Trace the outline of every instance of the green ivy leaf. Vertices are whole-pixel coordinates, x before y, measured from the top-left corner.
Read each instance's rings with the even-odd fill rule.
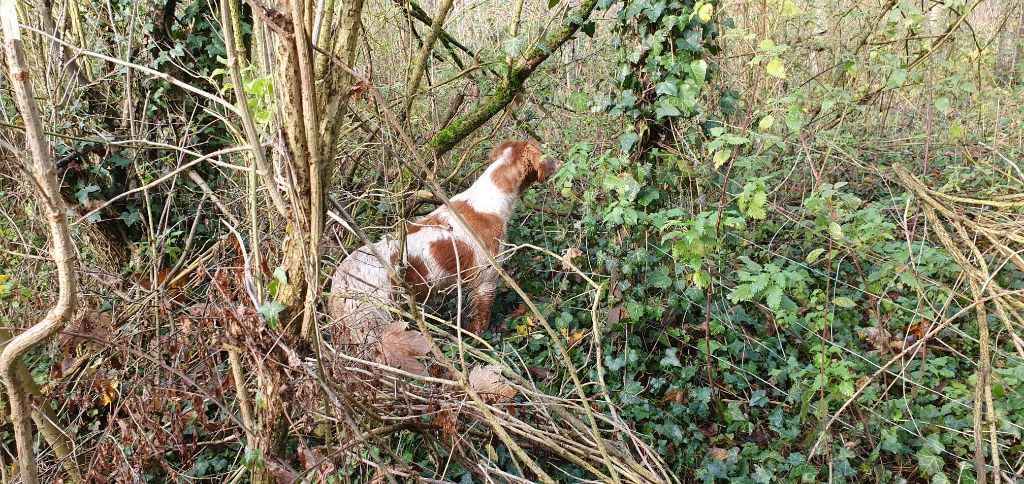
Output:
[[[89,194],[99,191],[101,187],[94,185],[90,185],[82,188],[76,192],[76,197],[81,205],[85,205]]]
[[[596,30],[596,24],[594,21],[590,21],[581,26],[581,31],[590,38],[594,38]]]
[[[128,226],[130,227],[141,220],[141,216],[139,212],[132,207],[131,207],[129,211],[123,212],[121,213],[119,218]]]
[[[703,84],[705,80],[708,66],[707,62],[703,59],[699,59],[690,63],[690,68],[693,73],[695,83],[699,86]]]
[[[665,356],[660,360],[659,364],[662,366],[666,366],[683,367],[679,359],[677,354],[678,350],[677,348],[669,348],[665,350]]]
[[[943,459],[937,455],[930,452],[930,450],[922,448],[916,455],[919,468],[927,475],[933,475],[942,471],[944,464]]]
[[[258,310],[265,318],[269,327],[273,330],[276,330],[277,326],[278,316],[286,307],[278,301],[270,301],[263,304]]]
[[[661,266],[654,269],[649,275],[648,282],[650,286],[661,289],[665,289],[671,286],[672,282],[668,267]]]
[[[620,135],[619,140],[621,149],[625,153],[629,153],[634,145],[639,139],[639,135],[633,132],[628,132]]]

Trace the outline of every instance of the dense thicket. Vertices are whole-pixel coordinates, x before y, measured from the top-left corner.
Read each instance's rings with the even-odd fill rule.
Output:
[[[1024,171],[1024,5],[1017,1],[573,0],[494,2],[183,0],[1,1],[6,31],[0,93],[0,339],[24,335],[71,291],[79,303],[69,323],[23,355],[11,349],[4,383],[33,406],[31,425],[5,420],[0,430],[3,481],[29,476],[19,451],[46,481],[213,481],[438,482],[892,481],[979,482],[1024,480]],[[563,162],[556,176],[526,193],[503,248],[506,272],[486,335],[459,331],[458,294],[426,307],[399,300],[392,309],[410,324],[391,351],[406,356],[412,340],[428,349],[424,376],[397,370],[332,337],[346,322],[326,316],[328,276],[343,256],[369,239],[406,233],[405,220],[427,213],[470,184],[485,168],[487,151],[501,139],[534,137]],[[34,123],[17,91],[27,78],[39,108],[45,153],[31,152]],[[61,230],[68,229],[78,255],[70,288],[59,249]],[[15,30],[21,31],[26,75],[13,55]],[[15,448],[16,434],[32,439],[33,449]],[[61,197],[44,197],[50,179]]]

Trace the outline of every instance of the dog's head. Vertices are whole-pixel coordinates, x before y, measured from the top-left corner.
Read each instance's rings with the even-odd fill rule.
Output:
[[[489,156],[491,164],[498,164],[491,174],[495,183],[503,192],[521,194],[535,182],[543,182],[556,172],[560,164],[557,159],[550,156],[545,156],[539,143],[532,139],[517,141],[510,140],[501,142],[492,149]]]

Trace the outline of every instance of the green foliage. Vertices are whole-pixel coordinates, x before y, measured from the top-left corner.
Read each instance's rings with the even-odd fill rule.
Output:
[[[953,154],[968,135],[968,118],[990,110],[1010,93],[985,95],[962,67],[969,62],[955,50],[937,58],[930,73],[893,49],[845,59],[834,68],[834,81],[797,84],[810,66],[802,46],[783,45],[738,28],[719,32],[698,13],[712,3],[651,1],[626,4],[616,20],[618,59],[615,93],[597,104],[624,128],[610,143],[571,142],[554,189],[578,218],[562,234],[543,231],[544,218],[513,231],[509,238],[538,240],[546,247],[579,247],[608,291],[600,310],[606,379],[616,407],[683,477],[706,481],[767,482],[973,480],[972,412],[975,358],[978,349],[974,325],[959,322],[942,334],[953,352],[934,350],[874,379],[867,378],[902,348],[916,341],[928,324],[954,315],[967,303],[957,289],[962,270],[918,222],[907,226],[914,200],[884,178],[889,162],[921,162],[925,145],[878,144],[888,137],[922,138],[919,117],[888,111],[902,131],[897,135],[878,129],[879,114],[862,105],[875,89],[922,97],[919,109],[932,109],[939,137],[930,140],[930,182],[944,192],[1006,193],[1024,188],[988,163],[965,164]],[[1024,375],[1013,347],[1003,340],[995,361],[997,418],[1003,444],[1020,449],[1024,402],[1010,391]],[[766,92],[744,96],[713,75],[723,68],[712,61],[718,34],[752,47],[743,62]],[[529,316],[508,323],[521,331],[506,341],[533,365],[551,365],[545,337],[530,330]],[[571,301],[589,289],[570,275],[528,284],[530,294],[550,294],[546,310],[564,315],[556,301]],[[832,427],[823,444],[825,456],[807,459],[821,426],[863,386],[863,391]],[[780,23],[806,21],[813,13],[781,1]],[[557,317],[571,331],[589,326],[589,312]],[[893,30],[921,22],[902,2],[898,21]],[[525,257],[514,262],[525,270],[552,271]],[[1002,283],[1020,285],[1020,270],[1008,267]],[[1005,126],[1020,126],[1020,101],[1013,102],[1014,119]],[[973,62],[987,66],[996,59],[974,52]],[[588,349],[584,344],[573,355],[584,363]],[[920,89],[933,76],[933,91]],[[714,102],[702,102],[712,88]]]

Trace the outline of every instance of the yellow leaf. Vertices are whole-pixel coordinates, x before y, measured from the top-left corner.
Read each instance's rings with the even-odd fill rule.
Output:
[[[800,7],[796,5],[790,0],[785,0],[783,4],[782,15],[787,17],[792,16],[800,15],[803,11]]]
[[[569,347],[574,346],[581,341],[586,333],[584,330],[576,330],[571,333],[568,339]]]
[[[763,132],[770,130],[774,123],[774,117],[769,114],[759,120],[758,125],[759,130]]]
[[[786,79],[786,74],[785,67],[783,63],[780,59],[776,58],[768,63],[766,67],[767,73],[772,76],[781,79]]]
[[[715,168],[720,168],[723,164],[727,162],[730,157],[732,153],[732,150],[728,148],[717,151],[714,155],[713,160]]]
[[[709,23],[714,13],[714,6],[709,4],[704,4],[699,8],[698,12],[698,16],[703,23]]]

